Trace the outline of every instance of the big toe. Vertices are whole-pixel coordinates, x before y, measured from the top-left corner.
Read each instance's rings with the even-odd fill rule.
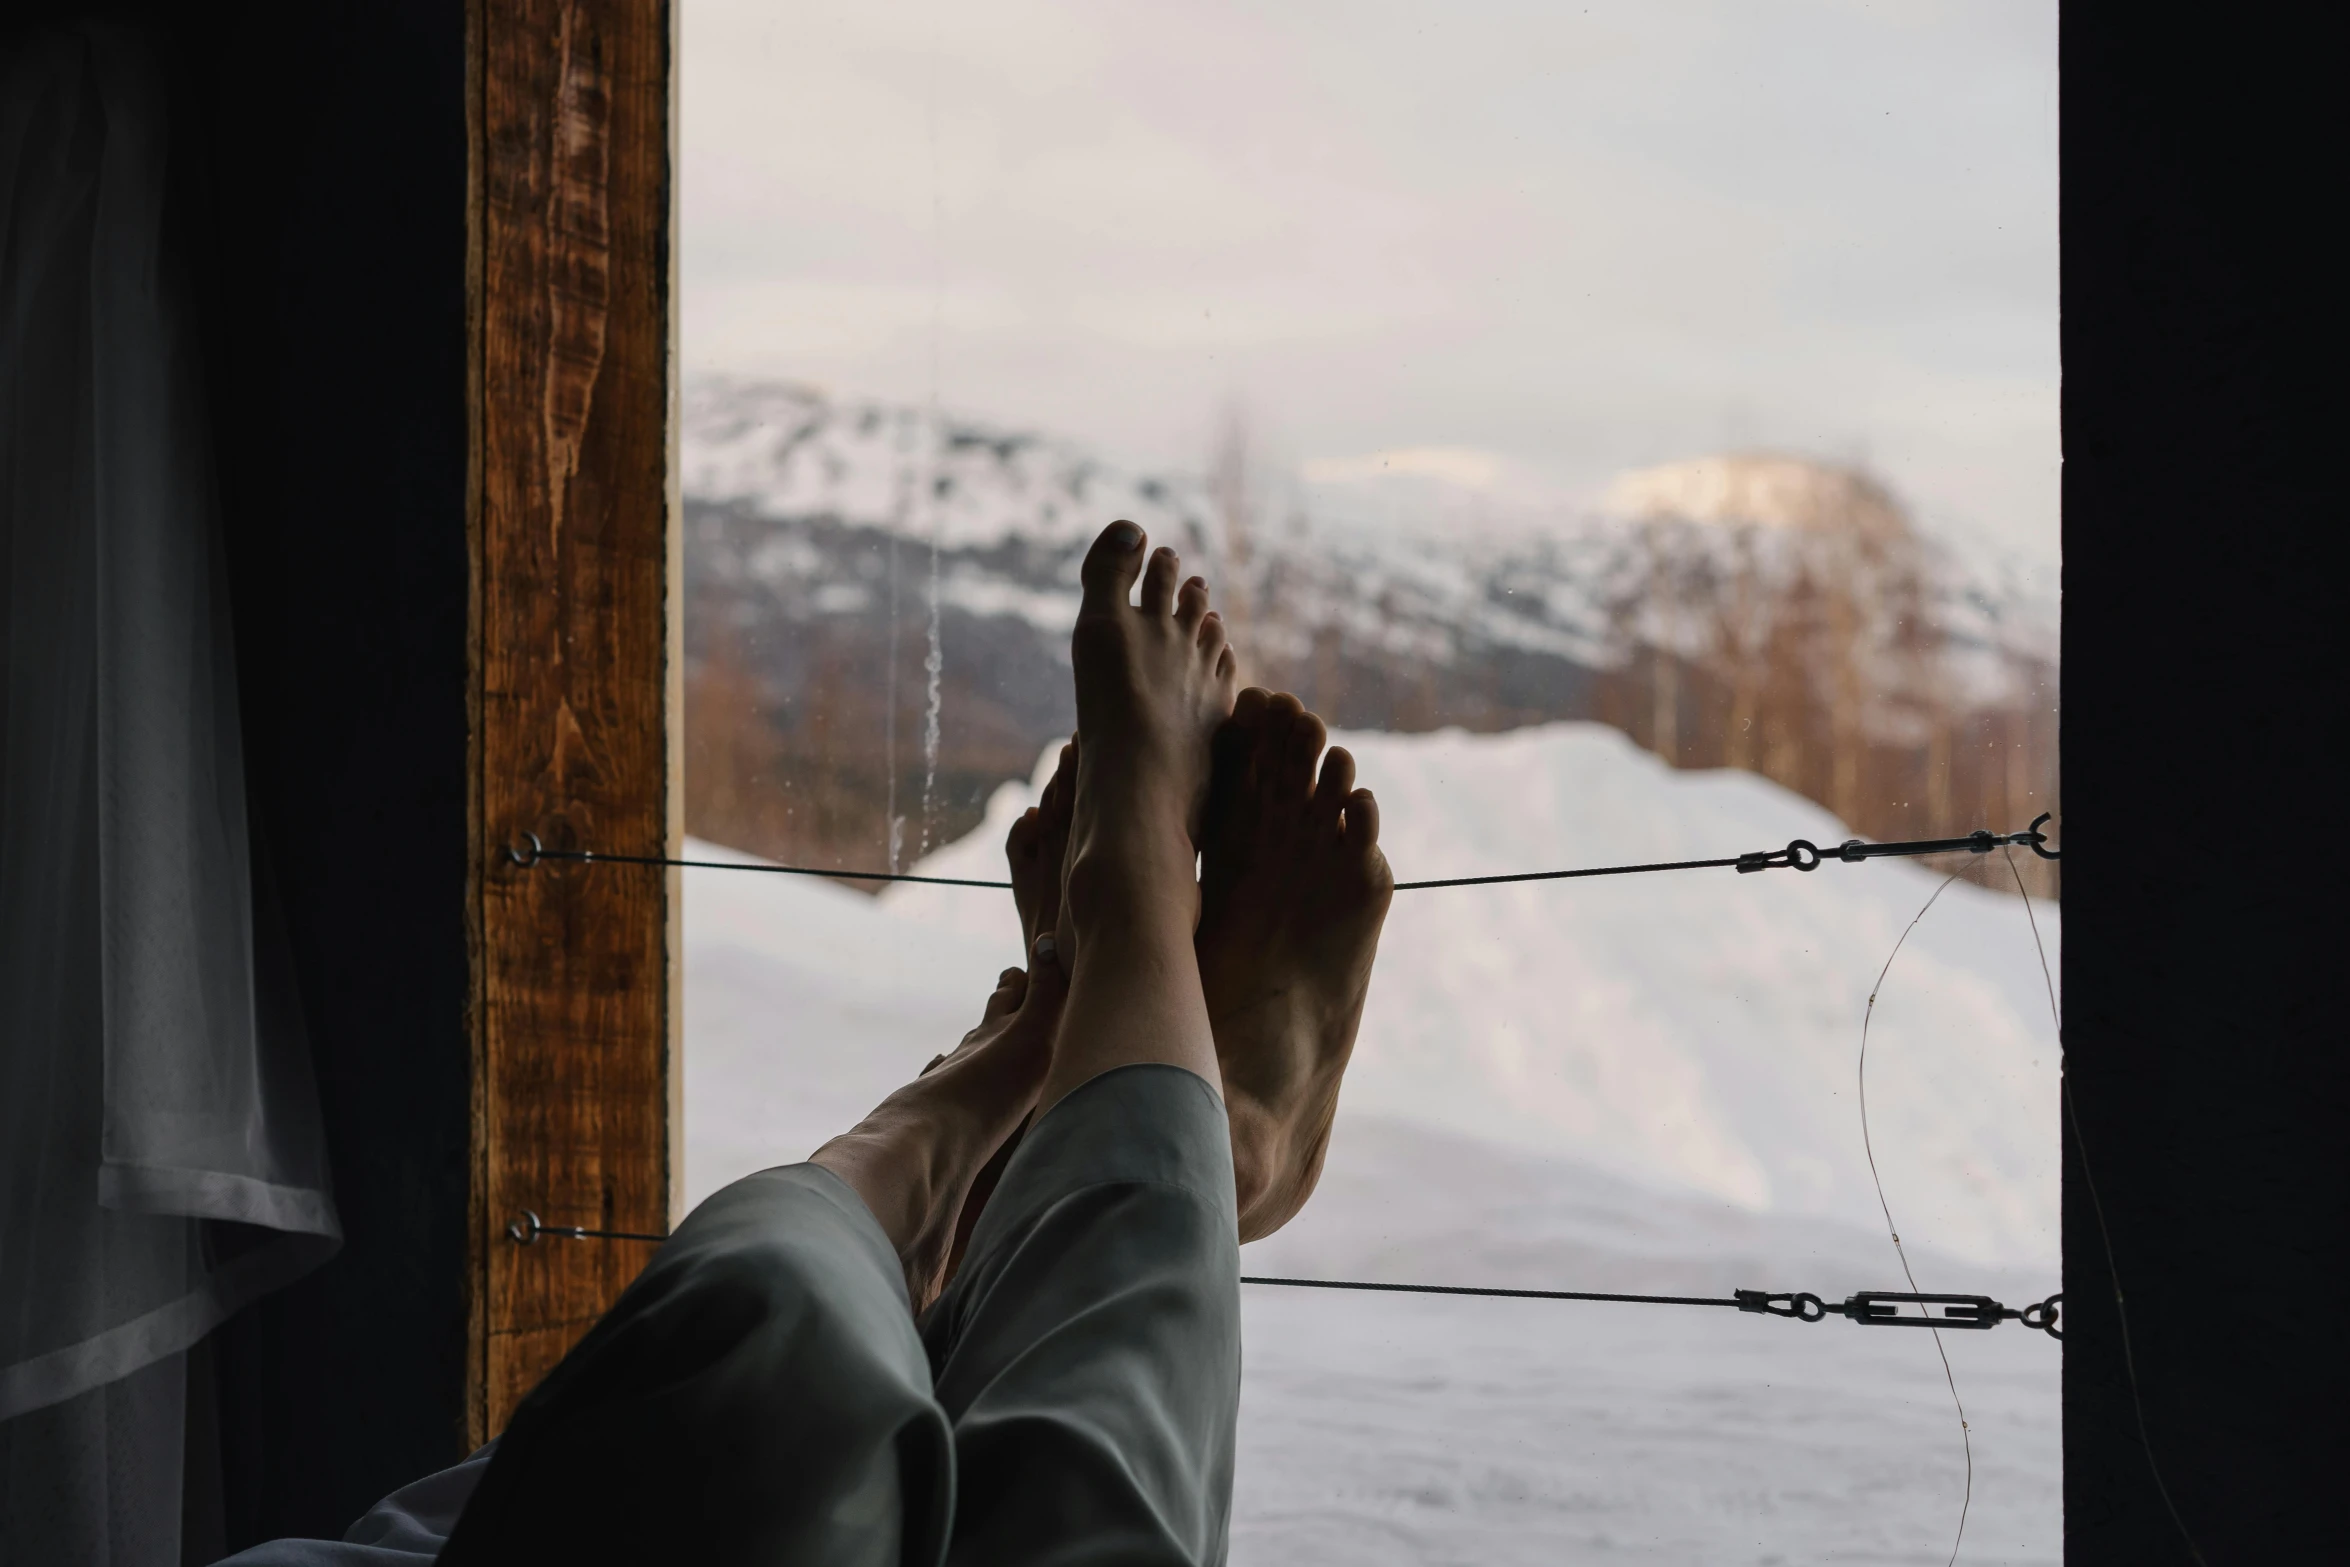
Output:
[[[1253,687],[1241,691],[1224,721],[1217,728],[1211,740],[1216,779],[1220,788],[1242,788],[1249,782],[1269,718],[1269,693]]]
[[[1029,807],[1012,823],[1005,841],[1006,858],[1016,874],[1032,861],[1043,831],[1042,815],[1037,807]]]
[[[1065,833],[1069,822],[1074,790],[1074,779],[1077,762],[1077,744],[1074,739],[1063,745],[1056,760],[1055,769],[1041,793],[1037,807],[1044,836],[1048,839],[1057,833]]]
[[[1118,520],[1104,529],[1090,548],[1081,568],[1082,600],[1080,613],[1099,614],[1126,606],[1133,585],[1143,566],[1142,547],[1147,538],[1142,527],[1130,521]]]
[[[1301,807],[1312,793],[1315,764],[1322,751],[1328,733],[1319,717],[1304,709],[1296,697],[1284,693],[1274,698],[1260,753],[1260,769],[1267,796],[1281,804]]]
[[[1344,810],[1343,841],[1351,852],[1359,856],[1375,890],[1383,897],[1392,892],[1392,875],[1379,848],[1380,821],[1377,801],[1369,789],[1358,789],[1347,797]]]
[[[1342,815],[1354,790],[1356,767],[1350,752],[1345,747],[1331,746],[1324,756],[1312,803],[1312,815],[1325,831],[1335,831],[1340,825]]]
[[[1256,787],[1256,763],[1271,694],[1254,686],[1240,692],[1229,715],[1219,724],[1211,737],[1211,770],[1209,804],[1204,824],[1206,842],[1233,849],[1246,841]]]

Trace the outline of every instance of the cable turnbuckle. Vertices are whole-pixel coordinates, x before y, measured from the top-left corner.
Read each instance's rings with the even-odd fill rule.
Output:
[[[2047,848],[2048,836],[2042,829],[2053,813],[2043,812],[2024,831],[2002,834],[1980,829],[1959,838],[1877,843],[1854,838],[1824,850],[1807,839],[1794,839],[1782,850],[1741,853],[1734,867],[1741,875],[1778,867],[1811,872],[1828,858],[1850,863],[1881,857],[1904,857],[1953,852],[1987,853],[2003,846],[2025,846],[2042,859],[2059,860],[2061,852]]]
[[[1809,1292],[1771,1294],[1757,1290],[1734,1290],[1738,1310],[1816,1322],[1833,1313],[1859,1325],[1987,1330],[2011,1319],[2061,1341],[2061,1291],[2021,1309],[2009,1307],[1988,1296],[1884,1291],[1859,1291],[1840,1303],[1830,1303]],[[1918,1313],[1902,1313],[1902,1305],[1920,1306]]]

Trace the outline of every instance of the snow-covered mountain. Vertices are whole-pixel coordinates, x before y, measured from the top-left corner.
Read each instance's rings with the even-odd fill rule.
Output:
[[[1464,521],[1470,510],[1421,475],[1402,487],[1289,483],[1237,501],[1198,475],[1129,473],[1070,442],[957,416],[868,401],[835,401],[803,385],[712,378],[689,386],[683,416],[683,479],[691,517],[689,568],[712,590],[738,596],[739,612],[825,617],[872,612],[892,590],[873,557],[876,536],[901,541],[895,587],[901,613],[927,612],[935,545],[937,598],[948,613],[1023,621],[1057,643],[1075,614],[1077,561],[1105,520],[1128,516],[1193,560],[1248,624],[1253,646],[1272,659],[1310,657],[1317,634],[1337,631],[1356,652],[1445,666],[1480,665],[1513,654],[1590,669],[1623,660],[1632,641],[1682,643],[1697,656],[1699,627],[1638,611],[1658,576],[1659,523],[1687,523],[1666,541],[1672,571],[1754,569],[1785,570],[1799,532],[1780,514],[1805,501],[1831,515],[1851,483],[1841,472],[1787,458],[1714,460],[1626,476],[1598,510],[1480,528]],[[1963,649],[1974,681],[1995,685],[2004,656],[2053,654],[2053,615],[2014,568],[1980,570],[1927,546],[1934,614]],[[1875,490],[1871,506],[1848,508],[1880,544],[1901,525],[1890,498]]]

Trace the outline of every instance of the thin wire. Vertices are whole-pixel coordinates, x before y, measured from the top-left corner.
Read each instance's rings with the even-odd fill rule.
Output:
[[[669,1237],[665,1234],[594,1229],[569,1226],[552,1226],[542,1225],[540,1233],[583,1239],[607,1239],[659,1243],[665,1242]]]
[[[576,862],[601,862],[813,876],[876,882],[898,882],[1010,890],[1012,882],[887,872],[857,871],[766,863],[697,860],[576,850],[541,849],[534,852],[537,859]],[[1406,882],[1396,884],[1397,891],[1521,882],[1532,882],[1688,869],[1735,867],[1737,858],[1591,868],[1574,870]]]
[[[1725,1307],[1815,1323],[1830,1315],[1842,1315],[1855,1322],[1890,1321],[1862,1309],[1865,1297],[1859,1296],[1841,1305],[1829,1304],[1808,1293],[1772,1295],[1744,1289],[1729,1297],[1703,1297],[1260,1276],[1240,1276],[1239,1284],[1440,1296],[1528,1299],[1558,1301]],[[534,1212],[528,1212],[506,1227],[508,1238],[527,1246],[546,1236],[664,1243],[671,1235],[545,1224]],[[2052,1300],[2018,1312],[1989,1301],[1989,1325],[2014,1317],[2048,1331],[2049,1322],[2032,1323],[2032,1311],[2052,1311]]]
[[[715,861],[608,853],[597,851],[540,849],[534,852],[537,859],[590,863],[620,863],[637,865],[743,871],[881,882],[896,882],[1010,890],[1012,882],[993,881],[899,873],[870,872],[735,861]]]
[[[1867,859],[1895,855],[1918,856],[1985,850],[1969,839],[1886,844],[1850,844],[1823,850],[1801,839],[1784,849],[1717,858],[1397,882],[1394,891],[1421,890],[1551,881],[1669,871],[1728,868],[1744,871],[1790,868],[1809,871],[1832,859]],[[591,861],[822,876],[845,880],[917,883],[1008,890],[1010,881],[938,877],[896,872],[855,871],[764,863],[698,861],[578,850],[551,850],[538,846],[535,835],[530,835],[534,846],[527,860],[517,848],[508,850],[515,863],[527,866],[535,859],[587,862]],[[2004,846],[2004,842],[1986,833],[1977,836]],[[1812,856],[1808,863],[1796,858],[1800,853]]]
[[[1857,1072],[1859,1111],[1868,1165],[1891,1240],[1912,1293],[1920,1292],[1892,1215],[1873,1153],[1866,1100],[1865,1073],[1867,1048],[1874,1007],[1886,977],[1909,935],[1961,872],[1953,871],[1938,886],[1903,931],[1881,969],[1866,1003]],[[1965,1480],[1961,1512],[1949,1562],[1955,1565],[1971,1505],[1972,1473],[1971,1430],[1938,1326],[1929,1328],[1960,1420],[1965,1461]]]
[[[662,1243],[671,1237],[666,1233],[637,1232],[565,1225],[550,1225],[541,1220],[535,1212],[526,1211],[522,1219],[510,1223],[506,1228],[507,1236],[518,1244],[529,1245],[548,1235],[570,1239],[602,1239]]]
[[[2027,913],[2058,1038],[2060,1067],[2060,1102],[2073,1135],[2074,1147],[2095,1217],[2111,1283],[2127,1380],[2130,1388],[2138,1431],[2151,1475],[2168,1514],[2197,1567],[2207,1567],[2206,1560],[2184,1522],[2160,1470],[2151,1441],[2135,1367],[2132,1341],[2110,1234],[2091,1169],[2084,1139],[2069,1086],[2069,1071],[2063,1045],[2062,1024],[2051,971],[2029,894],[2011,852],[2003,849]]]
[[[1544,881],[1704,868],[1735,868],[1740,862],[1739,857],[1639,864],[1532,873],[1518,873],[1400,882],[1392,889],[1397,891]]]
[[[1855,1322],[1892,1320],[1861,1311],[1863,1296],[1839,1305],[1827,1304],[1812,1294],[1772,1295],[1744,1289],[1727,1298],[1403,1283],[1266,1276],[1240,1276],[1240,1284],[1405,1294],[1588,1302],[1723,1307],[1815,1323],[1830,1315],[1842,1315]],[[527,1213],[506,1227],[509,1239],[528,1246],[544,1236],[662,1242],[670,1235],[545,1224],[534,1211]],[[2031,1311],[2052,1309],[2049,1301],[2018,1313],[1989,1301],[1990,1322],[2019,1317],[2029,1326],[2049,1327],[2047,1323],[2031,1323]],[[1808,1313],[1802,1309],[1807,1302],[1814,1309]]]
[[[1741,1303],[1734,1297],[1695,1297],[1393,1283],[1256,1276],[1241,1276],[1241,1284],[1417,1294],[1704,1306],[1738,1307]]]
[[[746,871],[878,882],[898,882],[1010,890],[1012,882],[929,876],[907,873],[858,871],[739,861],[714,861],[616,854],[597,851],[540,849],[534,852],[537,859],[579,862],[605,862],[674,867]],[[1689,869],[1736,867],[1737,858],[1720,859],[1589,868],[1573,870],[1403,882],[1395,885],[1396,891],[1582,878]]]

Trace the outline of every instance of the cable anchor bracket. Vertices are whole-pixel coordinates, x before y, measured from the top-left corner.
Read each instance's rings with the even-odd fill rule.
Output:
[[[505,1235],[513,1243],[524,1246],[534,1245],[543,1235],[569,1239],[607,1239],[661,1243],[669,1237],[663,1234],[546,1224],[534,1211],[524,1210],[520,1216],[505,1227]]]

